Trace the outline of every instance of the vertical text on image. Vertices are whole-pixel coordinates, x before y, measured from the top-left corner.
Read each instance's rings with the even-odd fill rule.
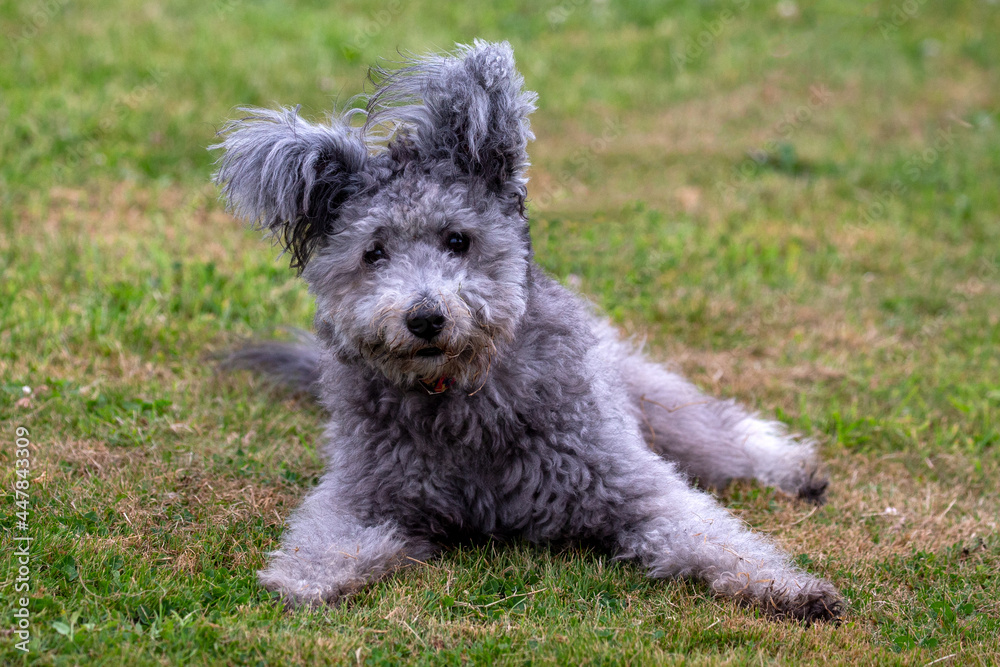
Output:
[[[14,498],[15,502],[14,561],[17,567],[14,590],[18,595],[13,614],[13,623],[12,634],[15,638],[15,648],[28,653],[28,645],[31,638],[30,625],[29,599],[31,574],[30,561],[30,544],[33,538],[29,535],[30,481],[31,456],[30,451],[30,431],[25,427],[19,425],[16,429]]]

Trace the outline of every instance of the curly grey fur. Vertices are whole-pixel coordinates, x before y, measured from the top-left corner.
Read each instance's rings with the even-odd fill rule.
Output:
[[[527,116],[535,109],[536,93],[522,90],[524,78],[516,71],[512,51],[477,41],[473,47],[459,46],[454,56],[432,56],[410,60],[404,67],[391,71],[374,67],[370,76],[379,87],[369,100],[366,129],[387,125],[391,134],[401,127],[410,134],[413,147],[425,161],[438,160],[480,177],[494,194],[523,206],[526,194],[527,143],[534,139]]]
[[[457,534],[518,535],[536,541],[579,539],[599,542],[620,558],[636,559],[655,577],[697,577],[718,594],[748,602],[776,615],[812,620],[838,618],[844,602],[832,584],[796,568],[770,541],[753,533],[688,480],[719,486],[734,478],[753,478],[792,494],[819,499],[824,488],[812,443],[794,441],[780,424],[758,418],[732,402],[707,397],[681,377],[647,360],[579,299],[534,266],[523,206],[533,94],[524,92],[509,45],[478,42],[451,55],[419,59],[398,72],[378,74],[381,86],[369,100],[367,125],[355,130],[335,118],[330,127],[309,125],[292,112],[258,112],[228,127],[217,179],[235,212],[286,240],[317,302],[315,345],[257,347],[237,359],[317,391],[331,418],[325,435],[328,469],[291,518],[283,543],[261,575],[262,584],[292,604],[334,603],[367,583],[430,556]],[[416,319],[434,315],[439,330],[429,335]]]

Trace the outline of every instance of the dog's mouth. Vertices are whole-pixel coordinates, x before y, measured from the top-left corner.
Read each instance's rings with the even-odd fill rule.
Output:
[[[417,351],[415,354],[416,357],[425,358],[431,358],[443,355],[445,351],[438,347],[426,347]]]

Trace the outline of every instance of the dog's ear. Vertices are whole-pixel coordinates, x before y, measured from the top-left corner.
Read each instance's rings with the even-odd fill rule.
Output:
[[[331,118],[329,126],[307,123],[298,116],[298,108],[275,110],[242,108],[247,117],[229,122],[219,134],[225,138],[210,149],[224,149],[214,180],[221,188],[231,212],[272,236],[292,256],[291,267],[301,272],[314,252],[334,228],[344,202],[351,196],[370,186],[374,177],[366,170],[370,154],[359,129],[350,126],[349,117]]]
[[[512,49],[508,43],[486,43],[477,40],[473,46],[460,46],[455,55],[426,57],[409,61],[405,67],[390,72],[374,67],[371,75],[378,88],[368,101],[368,127],[387,124],[393,133],[402,128],[404,136],[398,137],[421,160],[443,160],[452,162],[463,173],[483,180],[488,190],[522,210],[526,194],[527,142],[533,139],[528,117],[535,108],[536,94],[522,89],[525,80],[516,70]]]

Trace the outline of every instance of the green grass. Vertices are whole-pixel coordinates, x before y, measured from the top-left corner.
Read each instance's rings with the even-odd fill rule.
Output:
[[[4,515],[0,662],[54,664],[524,663],[571,664],[721,663],[993,664],[1000,660],[1000,491],[1000,188],[1000,15],[989,2],[799,2],[727,2],[501,3],[473,10],[459,2],[326,3],[219,0],[213,3],[25,3],[0,1],[0,420]],[[548,271],[592,297],[627,333],[645,337],[652,356],[672,362],[710,392],[735,396],[820,441],[833,479],[830,503],[815,512],[750,483],[727,489],[721,499],[757,529],[769,533],[809,569],[836,582],[851,602],[845,622],[837,627],[774,623],[685,581],[648,581],[638,568],[590,551],[492,543],[465,547],[375,585],[337,609],[287,614],[255,584],[255,572],[278,542],[282,522],[320,472],[321,412],[303,400],[213,370],[208,354],[282,324],[309,326],[312,302],[275,251],[225,215],[210,184],[213,134],[238,104],[300,104],[310,118],[361,91],[367,65],[400,49],[420,52],[478,38],[511,40],[529,87],[538,91],[530,207],[537,259]],[[30,432],[30,654],[15,649],[16,576],[15,428]]]

